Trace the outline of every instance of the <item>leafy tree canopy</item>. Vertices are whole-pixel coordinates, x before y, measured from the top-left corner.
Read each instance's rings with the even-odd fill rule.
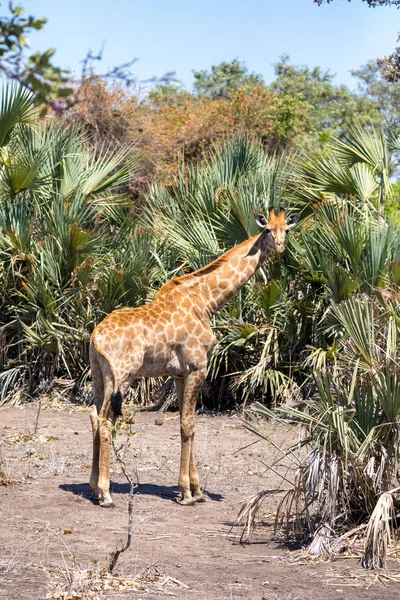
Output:
[[[216,99],[230,96],[234,92],[244,88],[250,88],[264,83],[261,75],[253,72],[249,73],[246,64],[237,60],[236,58],[229,62],[222,62],[211,67],[211,71],[204,70],[198,71],[193,71],[195,81],[193,86],[196,93],[205,96]]]
[[[335,85],[334,80],[334,75],[328,71],[324,71],[319,67],[298,66],[289,64],[289,58],[286,54],[275,66],[276,80],[270,85],[273,90],[292,95],[298,94],[307,102],[310,108],[309,119],[310,126],[308,142],[315,139],[316,134],[323,143],[330,135],[338,135],[357,119],[362,121],[369,120],[376,123],[381,123],[383,119],[378,103],[372,98],[352,92],[344,85]]]
[[[161,106],[167,104],[174,104],[179,103],[186,99],[190,94],[179,82],[171,81],[157,83],[155,86],[148,94],[149,101],[156,106]]]
[[[357,70],[350,73],[359,80],[359,90],[363,95],[375,100],[385,118],[385,126],[398,128],[400,125],[400,86],[391,84],[382,75],[381,68],[373,60],[362,66]]]
[[[69,76],[67,71],[51,64],[55,49],[51,48],[42,53],[38,52],[27,54],[28,42],[28,34],[33,30],[41,30],[46,23],[46,19],[32,16],[24,16],[24,9],[9,2],[9,14],[0,16],[0,72],[7,78],[18,82],[27,89],[35,93],[37,104],[53,104],[58,98],[70,96],[72,89],[67,86]]]

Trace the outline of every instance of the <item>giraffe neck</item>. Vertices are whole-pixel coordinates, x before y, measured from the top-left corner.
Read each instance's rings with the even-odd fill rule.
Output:
[[[265,232],[260,235],[250,238],[241,244],[233,248],[209,265],[187,276],[191,291],[201,298],[201,303],[208,317],[216,313],[224,304],[230,300],[237,291],[245,285],[273,250],[273,241],[272,236]]]

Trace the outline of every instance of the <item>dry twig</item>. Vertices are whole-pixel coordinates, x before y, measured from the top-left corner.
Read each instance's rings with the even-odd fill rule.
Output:
[[[125,544],[110,555],[110,562],[108,568],[108,573],[113,573],[114,570],[120,555],[130,547],[132,539],[133,517],[133,504],[134,490],[137,484],[133,480],[126,467],[125,459],[132,435],[131,424],[129,424],[126,443],[117,448],[114,440],[112,441],[112,445],[116,458],[120,465],[123,473],[129,484],[128,514],[127,537]],[[123,455],[121,452],[123,449]]]

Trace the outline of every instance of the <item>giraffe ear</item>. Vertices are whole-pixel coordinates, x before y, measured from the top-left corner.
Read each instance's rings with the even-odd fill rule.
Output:
[[[286,221],[286,223],[289,229],[293,228],[297,223],[300,219],[300,214],[297,213],[295,214],[290,215]]]
[[[256,221],[258,225],[262,228],[266,228],[268,224],[268,222],[265,216],[261,213],[254,210],[253,209],[253,214]]]

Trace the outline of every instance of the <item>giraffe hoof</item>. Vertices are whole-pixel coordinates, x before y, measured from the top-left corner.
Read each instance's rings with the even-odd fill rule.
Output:
[[[114,509],[116,508],[116,504],[115,506],[114,502],[104,502],[100,503],[100,505],[102,508],[107,508]]]
[[[199,503],[205,503],[206,501],[206,499],[203,494],[199,494],[201,495],[193,496],[193,501]]]
[[[195,502],[193,498],[183,498],[176,501],[183,506],[194,506],[195,504]]]

